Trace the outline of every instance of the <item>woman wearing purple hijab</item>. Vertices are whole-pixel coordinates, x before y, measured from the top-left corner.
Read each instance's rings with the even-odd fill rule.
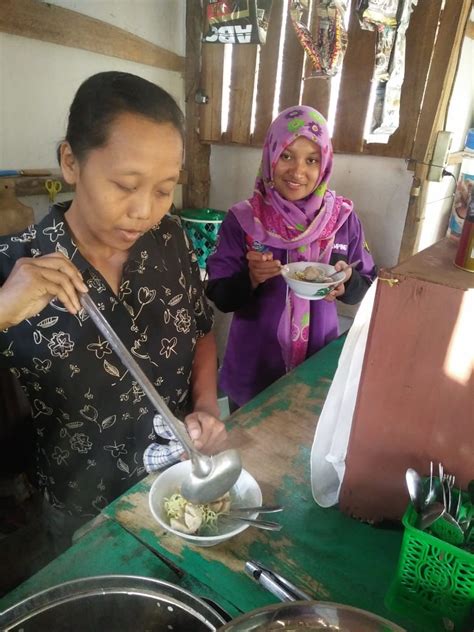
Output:
[[[252,197],[233,206],[229,211],[221,227],[217,250],[208,260],[208,296],[222,312],[234,312],[220,378],[220,387],[238,407],[244,404],[266,387],[338,336],[338,322],[335,299],[351,304],[360,302],[376,274],[373,259],[368,251],[360,221],[353,209],[353,203],[327,188],[332,169],[333,151],[325,119],[318,111],[306,106],[297,106],[283,111],[270,126],[264,143],[261,167]],[[280,273],[281,265],[295,261],[330,263],[346,274],[345,280],[321,301],[311,301],[297,297],[288,287]],[[358,260],[359,264],[353,269],[347,265]]]

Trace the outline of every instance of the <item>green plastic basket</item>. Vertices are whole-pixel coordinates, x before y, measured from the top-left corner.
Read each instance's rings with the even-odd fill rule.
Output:
[[[206,267],[207,258],[213,253],[216,247],[218,234],[220,227],[225,216],[225,212],[218,210],[206,208],[207,209],[185,209],[178,213],[181,219],[183,227],[191,241],[197,257],[199,267],[205,269]]]
[[[386,604],[389,609],[409,617],[427,630],[448,630],[457,631],[466,630],[465,626],[474,602],[474,554],[448,543],[425,531],[421,531],[415,527],[417,515],[410,503],[402,519],[405,529],[396,576],[386,597]]]

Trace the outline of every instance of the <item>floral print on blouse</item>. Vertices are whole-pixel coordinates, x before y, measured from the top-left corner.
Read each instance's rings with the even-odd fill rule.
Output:
[[[108,343],[84,311],[72,316],[59,301],[53,300],[41,313],[0,333],[0,366],[9,368],[19,380],[30,401],[37,446],[37,483],[53,506],[70,514],[85,517],[94,516],[115,498],[144,476],[143,451],[156,437],[153,426],[154,410],[140,387],[122,364]],[[134,244],[124,267],[118,295],[114,294],[100,273],[82,257],[69,231],[64,215],[70,203],[56,205],[39,224],[31,226],[21,234],[0,238],[0,284],[4,283],[17,259],[61,252],[72,261],[81,272],[93,299],[174,413],[182,417],[190,410],[190,382],[196,340],[210,331],[213,323],[212,312],[204,296],[195,255],[177,219],[169,215]]]

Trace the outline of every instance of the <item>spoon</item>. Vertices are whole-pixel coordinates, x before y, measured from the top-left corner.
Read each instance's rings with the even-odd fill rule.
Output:
[[[89,294],[83,293],[80,297],[81,305],[101,332],[109,342],[119,358],[137,381],[155,408],[169,425],[190,456],[192,466],[190,475],[182,482],[181,493],[186,499],[196,504],[205,504],[218,498],[230,490],[239,477],[242,469],[241,459],[237,450],[233,449],[226,450],[218,454],[211,456],[204,455],[195,448],[185,426],[171,411],[158,393],[153,385],[134,359],[104,316],[99,310]]]
[[[342,272],[347,268],[342,269],[344,270],[338,271],[326,276],[330,279],[332,279]],[[360,259],[350,263],[347,267],[349,268],[353,268],[357,266],[361,261]]]
[[[238,521],[248,524],[251,526],[265,530],[274,531],[278,531],[282,529],[282,525],[280,523],[262,520],[252,519],[244,517],[237,516],[225,514],[219,514],[219,519],[221,519],[233,522]]]
[[[422,479],[418,473],[412,468],[407,468],[405,477],[408,490],[411,501],[416,511],[419,515],[423,510],[424,506],[423,489],[423,483]]]
[[[283,507],[279,505],[272,506],[268,506],[262,505],[263,506],[245,507],[240,507],[234,506],[229,509],[225,514],[243,513],[251,513],[255,512],[262,513],[275,513],[283,511]]]
[[[416,527],[422,531],[426,530],[429,527],[436,521],[440,518],[445,515],[446,509],[443,504],[439,502],[436,502],[431,504],[424,508],[418,518],[416,523]]]

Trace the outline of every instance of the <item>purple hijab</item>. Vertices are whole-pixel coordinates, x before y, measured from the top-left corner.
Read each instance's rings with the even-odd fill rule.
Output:
[[[230,209],[247,235],[248,248],[261,249],[261,245],[288,250],[288,262],[298,261],[328,262],[337,230],[344,224],[352,210],[352,202],[336,195],[327,186],[332,171],[333,151],[326,120],[319,112],[309,106],[296,106],[285,110],[273,121],[267,133],[264,145],[260,170],[255,183],[254,193],[250,199],[237,204]],[[287,200],[280,195],[273,185],[274,169],[282,152],[299,136],[304,136],[319,146],[321,152],[320,175],[314,191],[303,199],[293,202]],[[309,301],[296,296],[292,291],[288,289],[286,302],[278,328],[278,338],[287,370],[291,370],[305,359],[307,350],[310,315]]]

